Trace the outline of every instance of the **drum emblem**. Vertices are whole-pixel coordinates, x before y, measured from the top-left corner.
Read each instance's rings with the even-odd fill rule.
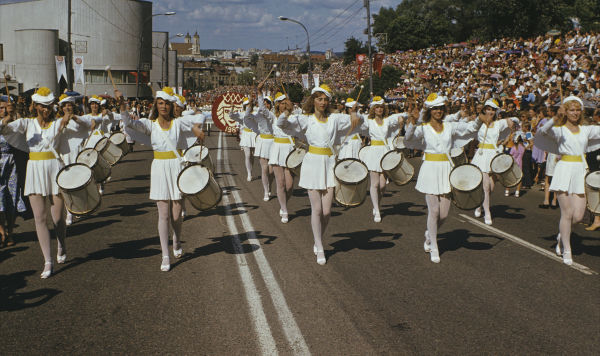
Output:
[[[226,92],[215,99],[212,106],[212,116],[214,124],[223,131],[227,133],[231,133],[236,131],[237,123],[229,117],[230,113],[243,110],[242,101],[243,95],[236,92]]]

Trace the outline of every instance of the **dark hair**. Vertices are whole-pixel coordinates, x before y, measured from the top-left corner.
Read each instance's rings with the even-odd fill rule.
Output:
[[[436,106],[436,107],[427,108],[424,115],[423,120],[424,123],[429,123],[431,119],[431,113],[432,109],[436,108],[440,108],[440,106]],[[443,116],[445,116],[447,112],[447,109],[445,105],[441,107],[443,111]]]
[[[172,120],[174,117],[174,105],[176,105],[172,102],[161,98],[156,98],[153,103],[151,116],[153,119],[157,119],[159,115],[158,114],[157,102],[159,99],[164,101],[170,105],[169,116]]]
[[[315,98],[322,95],[327,97],[328,99],[329,104],[331,104],[331,99],[324,93],[320,91],[317,91],[308,98],[304,104],[302,108],[304,114],[315,114],[314,103]],[[325,116],[327,117],[331,114],[331,109],[330,105],[328,105],[325,110]]]

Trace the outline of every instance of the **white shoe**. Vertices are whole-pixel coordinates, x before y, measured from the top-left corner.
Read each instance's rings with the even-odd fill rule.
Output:
[[[248,175],[250,176],[247,176],[247,181],[250,182],[252,181],[252,176]]]
[[[504,196],[505,195],[507,198],[510,194],[509,190],[505,190]]]
[[[181,258],[182,254],[182,248],[181,245],[179,249],[175,249],[173,246],[173,251],[174,257],[179,258]]]
[[[485,216],[484,219],[484,223],[487,225],[492,225],[492,221],[491,217]]]
[[[164,272],[168,272],[170,269],[170,263],[169,256],[163,256],[162,258],[162,262],[160,268],[160,270]]]
[[[379,212],[375,212],[374,217],[374,222],[378,223],[382,221],[381,216]]]
[[[64,264],[66,260],[67,255],[66,254],[66,253],[62,255],[58,255],[57,253],[57,263],[60,264]]]
[[[52,262],[45,262],[44,267],[44,271],[41,273],[40,278],[42,279],[46,279],[50,277],[53,271],[53,266]],[[46,266],[50,265],[50,269],[46,270]]]
[[[481,207],[477,207],[474,211],[474,216],[477,218],[481,217],[481,211],[482,211]]]
[[[280,218],[283,214],[283,210],[281,209],[280,208],[279,212]]]
[[[431,262],[436,263],[440,263],[439,250],[435,249],[431,249],[430,254],[430,256]]]
[[[104,193],[103,188],[99,188],[99,194],[102,195],[103,195],[103,191]]]
[[[429,235],[428,231],[425,231],[425,235],[424,250],[427,254],[428,253],[431,251],[430,242],[431,241]]]
[[[182,209],[181,213],[181,217],[184,218],[187,216],[187,212],[186,209]]]
[[[324,265],[326,264],[326,260],[325,255],[323,250],[321,250],[316,252],[317,259],[317,263],[320,265]]]
[[[284,223],[288,223],[289,219],[288,221],[288,215],[287,213],[283,213],[281,216],[281,222]]]
[[[516,191],[515,191],[514,195],[515,197],[519,197],[520,195],[520,191],[518,190]]]
[[[268,195],[270,194],[265,194],[263,198],[263,200],[266,201],[264,202],[269,201],[270,196]]]
[[[572,265],[573,263],[573,261],[571,251],[564,251],[563,254],[563,260],[564,264],[568,265]]]
[[[556,238],[557,242],[556,246],[555,251],[557,255],[558,256],[562,256],[561,243],[561,237],[560,233],[559,233]]]
[[[65,221],[66,225],[68,226],[72,225],[73,220],[73,216],[72,214],[67,212],[67,215]]]

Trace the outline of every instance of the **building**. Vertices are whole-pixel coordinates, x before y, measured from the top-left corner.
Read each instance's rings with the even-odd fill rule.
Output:
[[[169,33],[160,31],[152,31],[152,67],[149,80],[154,90],[160,90],[163,86],[168,86],[176,88],[181,86],[177,77],[177,51],[170,49],[169,42]]]
[[[86,85],[75,84],[73,89],[81,93],[93,94],[112,93],[113,89],[105,68],[110,65],[114,82],[126,96],[136,96],[137,63],[141,63],[142,78],[147,78],[152,65],[151,43],[152,39],[152,5],[151,1],[131,0],[92,0],[80,1],[58,0],[7,0],[0,3],[0,70],[4,70],[19,84],[13,94],[17,94],[16,90],[26,90],[45,85],[58,93],[68,85],[64,80],[58,83],[55,62],[55,55],[68,57],[70,36],[72,55],[83,56],[83,61]],[[140,96],[151,96],[151,90],[145,86],[141,86]],[[69,34],[69,4],[71,4],[70,17],[71,30]]]

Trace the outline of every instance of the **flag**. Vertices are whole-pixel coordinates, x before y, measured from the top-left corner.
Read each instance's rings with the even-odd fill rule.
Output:
[[[83,85],[85,84],[84,67],[84,61],[83,56],[74,56],[73,62],[74,68],[74,83],[76,84],[80,83]]]
[[[307,74],[302,74],[302,81],[304,89],[309,89],[309,75]]]
[[[366,55],[364,54],[356,54],[357,70],[357,79],[360,80],[361,76],[361,67],[364,62]]]
[[[57,77],[57,81],[60,83],[61,78],[64,77],[65,81],[69,81],[67,79],[67,73],[66,69],[65,58],[62,56],[55,56],[56,67]]]
[[[317,87],[318,87],[320,83],[319,78],[319,74],[313,74],[314,86]]]
[[[385,55],[386,54],[380,53],[376,53],[374,57],[373,67],[374,71],[375,71],[378,73],[379,77],[381,77],[383,62]]]

